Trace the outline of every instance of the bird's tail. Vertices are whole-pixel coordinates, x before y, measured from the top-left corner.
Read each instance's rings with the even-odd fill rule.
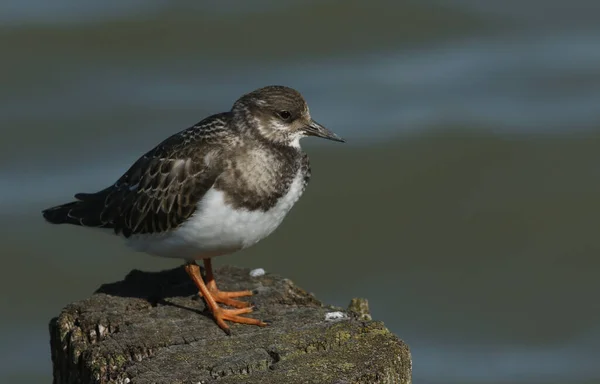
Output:
[[[42,211],[43,217],[49,222],[53,224],[62,224],[64,223],[77,224],[76,220],[69,215],[69,214],[72,209],[76,209],[77,205],[82,204],[78,201],[73,202],[49,208]]]
[[[75,197],[79,200],[68,203],[48,208],[42,211],[43,216],[45,220],[53,224],[70,224],[82,226],[102,227],[107,225],[101,221],[101,216],[104,206],[103,202],[97,194],[77,194]]]

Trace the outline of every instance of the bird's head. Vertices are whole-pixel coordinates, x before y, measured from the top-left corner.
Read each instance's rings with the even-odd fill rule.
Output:
[[[244,121],[245,125],[269,141],[280,144],[298,147],[300,138],[307,136],[315,136],[335,141],[344,142],[343,139],[312,119],[306,102],[300,93],[292,88],[281,86],[268,86],[256,90],[243,96],[235,102],[232,111],[235,119]]]

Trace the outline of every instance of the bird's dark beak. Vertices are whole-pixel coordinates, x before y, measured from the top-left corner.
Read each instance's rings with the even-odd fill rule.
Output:
[[[345,140],[315,121],[311,119],[310,123],[305,127],[305,131],[307,135],[321,137],[330,140],[340,142],[345,142]]]

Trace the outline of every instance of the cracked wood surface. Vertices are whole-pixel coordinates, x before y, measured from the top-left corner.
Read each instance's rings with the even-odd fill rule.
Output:
[[[252,278],[247,269],[224,267],[216,270],[216,278],[222,290],[256,289],[257,294],[249,299],[259,308],[252,315],[273,323],[263,328],[231,323],[232,336],[226,336],[210,317],[202,299],[197,298],[195,287],[182,268],[150,273],[134,270],[122,281],[101,286],[90,298],[68,305],[57,318],[51,319],[50,328],[54,383],[254,383],[309,383],[366,384],[411,383],[411,359],[408,347],[379,322],[371,321],[366,300],[353,299],[347,310],[324,305],[313,296],[294,285],[290,280],[271,274]],[[325,321],[326,313],[342,310],[344,317],[330,316],[332,320]]]

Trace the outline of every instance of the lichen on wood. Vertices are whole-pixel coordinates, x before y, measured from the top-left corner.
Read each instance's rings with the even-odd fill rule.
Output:
[[[255,289],[257,294],[250,298],[258,309],[251,315],[273,322],[267,328],[232,324],[232,336],[227,336],[213,321],[206,309],[203,300],[197,297],[195,287],[181,268],[158,272],[131,271],[123,281],[102,285],[90,298],[68,305],[50,324],[54,384],[73,383],[268,383],[411,384],[411,359],[408,347],[380,322],[370,320],[366,300],[354,299],[347,310],[325,305],[287,279],[269,273],[253,278],[247,269],[224,267],[215,272],[221,290]],[[326,315],[337,311],[342,312],[333,316]]]

